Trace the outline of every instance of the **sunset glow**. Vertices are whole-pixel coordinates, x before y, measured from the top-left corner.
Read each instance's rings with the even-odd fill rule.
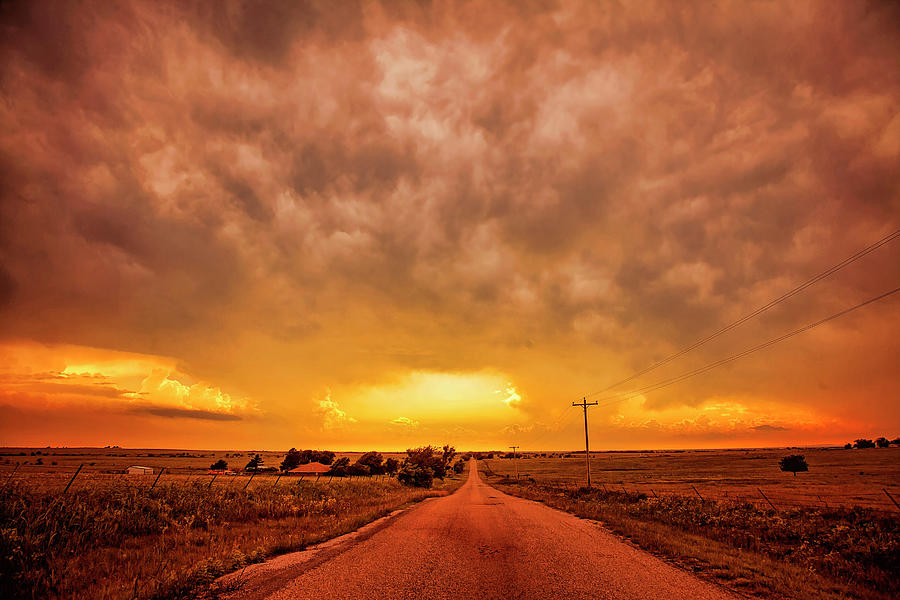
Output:
[[[0,445],[369,450],[400,450],[423,443],[448,442],[460,449],[575,449],[583,444],[581,412],[570,403],[608,387],[734,321],[900,228],[900,16],[892,3],[835,2],[721,3],[592,2],[289,3],[267,5],[166,2],[20,3],[2,5],[0,139]],[[719,368],[643,395],[611,396],[690,372],[900,286],[899,238],[698,349],[602,395],[591,413],[591,441],[597,449],[722,447],[827,444],[900,433],[900,293]]]

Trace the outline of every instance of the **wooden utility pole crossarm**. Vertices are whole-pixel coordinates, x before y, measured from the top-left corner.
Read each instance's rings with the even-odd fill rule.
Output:
[[[519,446],[509,446],[509,448],[513,449],[514,459],[516,477],[517,481],[519,479],[518,468],[517,458],[516,451]]]
[[[587,418],[587,407],[597,405],[598,401],[588,402],[584,397],[582,403],[573,402],[571,406],[579,406],[583,408],[584,412],[585,445],[586,459],[587,487],[591,488],[589,452],[588,419]]]

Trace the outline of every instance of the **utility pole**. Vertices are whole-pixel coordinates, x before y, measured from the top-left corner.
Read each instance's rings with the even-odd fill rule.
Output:
[[[587,413],[587,407],[589,406],[598,405],[597,401],[587,403],[586,396],[581,403],[572,402],[572,406],[579,406],[583,408],[584,412],[585,443],[586,455],[587,488],[591,487],[590,473],[589,452],[588,424]]]
[[[514,460],[516,477],[517,481],[519,479],[517,458],[516,451],[516,449],[520,446],[509,446],[509,448],[512,448],[514,452]]]

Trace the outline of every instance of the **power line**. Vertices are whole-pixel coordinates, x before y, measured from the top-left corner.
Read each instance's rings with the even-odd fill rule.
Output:
[[[837,264],[811,278],[794,288],[744,316],[709,335],[702,338],[669,356],[601,390],[589,394],[585,397],[592,397],[617,387],[670,362],[735,328],[752,318],[768,310],[778,304],[790,298],[818,282],[841,270],[845,267],[876,250],[882,246],[889,243],[900,236],[900,230],[897,230],[877,241]]]
[[[544,430],[520,443],[523,448],[531,447],[535,449],[537,442],[543,440],[552,433],[556,433],[564,429],[573,421],[575,417],[574,413],[568,412],[564,412],[550,425],[544,426]]]
[[[784,334],[778,337],[735,354],[682,374],[632,391],[608,397],[602,400],[618,399],[600,406],[608,406],[629,399],[638,395],[651,392],[685,380],[731,362],[795,336],[833,320],[846,315],[858,309],[888,297],[900,291],[900,286],[891,290],[824,318]]]

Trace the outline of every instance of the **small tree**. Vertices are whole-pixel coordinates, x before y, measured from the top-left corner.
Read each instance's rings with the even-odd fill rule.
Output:
[[[809,470],[804,455],[790,455],[780,459],[779,464],[781,471],[792,472],[795,477],[797,472],[801,471],[805,472]]]
[[[418,466],[404,461],[397,476],[399,482],[405,485],[410,486],[428,488],[432,487],[434,476],[432,469],[428,467]]]
[[[371,470],[367,465],[355,463],[347,467],[347,475],[363,476],[367,476],[372,474]]]
[[[307,464],[311,462],[318,462],[325,465],[330,465],[334,461],[335,453],[331,451],[306,449],[300,452],[300,464]]]
[[[259,470],[262,465],[263,461],[262,457],[258,453],[246,464],[244,471],[255,471]]]
[[[298,467],[301,463],[301,453],[294,448],[290,448],[280,466],[281,471],[285,472]]]
[[[368,469],[368,474],[379,475],[384,473],[383,457],[379,452],[371,451],[364,454],[356,461],[356,465],[363,466]]]
[[[211,470],[227,470],[228,464],[224,459],[220,459],[213,464],[209,466]]]
[[[316,451],[312,454],[311,458],[311,462],[318,462],[325,465],[331,465],[335,458],[335,453],[332,451],[322,451]]]
[[[398,480],[405,484],[420,487],[431,487],[435,477],[443,480],[446,474],[456,450],[452,446],[446,445],[439,449],[429,445],[407,450],[407,456],[404,460],[398,474]]]
[[[846,443],[843,448],[846,449],[852,449],[853,445],[850,443]]]
[[[441,463],[443,468],[444,473],[451,468],[451,464],[456,453],[455,448],[447,444],[442,447],[442,459]]]
[[[340,476],[344,476],[348,474],[349,469],[350,465],[350,459],[347,457],[343,457],[333,462],[327,474],[332,475]]]
[[[396,473],[399,469],[400,465],[400,461],[394,457],[390,457],[385,460],[384,465],[383,465],[385,473],[392,474]]]
[[[870,439],[861,439],[863,438],[855,440],[854,447],[859,449],[870,448],[876,448],[875,443]]]
[[[894,439],[889,442],[893,445],[895,445],[900,446],[900,437]]]
[[[889,447],[890,443],[888,439],[885,437],[878,437],[874,442],[877,448],[885,448]]]

